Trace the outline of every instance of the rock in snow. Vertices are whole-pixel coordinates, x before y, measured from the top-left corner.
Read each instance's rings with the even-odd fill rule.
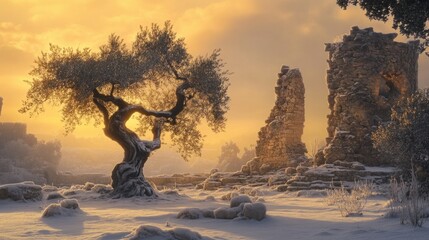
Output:
[[[218,219],[233,219],[237,217],[241,213],[243,208],[243,204],[236,207],[229,208],[227,207],[221,207],[214,210],[214,217]]]
[[[42,192],[42,187],[39,185],[34,184],[34,182],[30,181],[25,181],[27,182],[16,183],[10,184],[0,185],[0,199],[11,199],[15,201],[22,200],[41,200],[43,195]]]
[[[48,194],[46,198],[46,200],[58,199],[62,199],[65,197],[60,194],[61,193],[56,192],[52,192]]]
[[[252,202],[250,198],[248,197],[250,196],[244,195],[239,195],[241,196],[234,197],[231,199],[230,206],[231,208],[239,206],[242,203],[250,203]]]
[[[266,217],[266,207],[264,203],[260,202],[252,203],[251,199],[246,195],[241,195],[231,199],[230,206],[232,207],[220,207],[214,210],[207,209],[191,208],[187,208],[183,209],[177,214],[177,218],[184,219],[198,219],[202,217],[214,218],[219,219],[254,219],[259,221]]]
[[[77,213],[78,213],[82,212],[79,207],[78,201],[75,199],[65,199],[61,201],[59,202],[61,203],[55,203],[48,205],[45,209],[42,214],[42,217],[64,216],[71,216]]]
[[[182,209],[177,215],[177,218],[182,219],[196,219],[204,217],[210,218],[214,218],[214,214],[212,209],[208,209],[190,208],[184,208],[186,209]]]
[[[60,204],[61,207],[69,209],[79,209],[79,205],[77,200],[75,199],[65,199],[61,201]]]
[[[212,238],[203,237],[198,233],[185,228],[175,228],[171,230],[163,230],[157,227],[148,225],[141,225],[130,234],[126,236],[127,239],[134,240],[158,240],[162,239],[175,240],[209,240]]]
[[[258,221],[260,221],[265,218],[266,214],[266,206],[262,203],[259,202],[255,203],[245,203],[243,207],[242,216],[249,219],[254,219]]]
[[[182,209],[177,215],[177,218],[182,219],[197,219],[203,217],[203,213],[201,209],[197,208],[184,208],[186,209]]]

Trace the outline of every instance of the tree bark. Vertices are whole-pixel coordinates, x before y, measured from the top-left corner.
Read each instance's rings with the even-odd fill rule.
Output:
[[[120,144],[124,151],[124,157],[122,162],[116,165],[112,172],[112,179],[113,195],[116,197],[151,196],[156,195],[151,185],[146,180],[143,173],[143,167],[152,151],[159,148],[161,143],[160,142],[161,122],[157,121],[153,129],[154,138],[153,141],[142,141],[134,132],[127,128],[125,124],[132,114],[133,109],[133,105],[128,105],[115,112],[110,118],[104,133],[110,138]]]
[[[151,196],[156,195],[152,187],[146,180],[143,173],[143,168],[151,152],[161,147],[160,137],[161,133],[161,127],[164,121],[168,122],[171,124],[176,124],[176,117],[184,108],[188,99],[184,91],[190,87],[189,82],[185,81],[176,88],[176,103],[169,111],[150,111],[141,106],[129,104],[121,98],[113,97],[113,87],[110,95],[105,95],[101,93],[96,89],[93,90],[93,101],[103,116],[104,125],[105,125],[104,131],[105,135],[120,145],[124,151],[124,157],[122,162],[116,165],[112,172],[112,177],[113,197]],[[137,134],[127,128],[125,124],[134,113],[139,113],[146,116],[150,116],[158,118],[155,123],[152,130],[153,136],[153,141],[148,141],[140,140]],[[109,117],[109,112],[106,107],[106,102],[111,102],[119,109]]]

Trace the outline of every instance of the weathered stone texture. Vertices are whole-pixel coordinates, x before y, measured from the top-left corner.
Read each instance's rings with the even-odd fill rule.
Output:
[[[332,163],[337,160],[350,162],[357,161],[369,165],[379,165],[383,163],[372,145],[371,136],[372,131],[383,121],[388,121],[390,116],[390,108],[395,101],[402,96],[412,94],[417,88],[417,61],[419,53],[417,41],[402,43],[393,41],[398,34],[384,34],[374,32],[372,28],[360,29],[354,26],[349,35],[345,35],[342,42],[326,44],[326,51],[329,52],[327,79],[329,94],[328,98],[330,113],[328,117],[328,130],[327,147],[317,156],[327,163]]]
[[[267,125],[261,128],[256,148],[256,154],[261,165],[269,166],[272,168],[280,168],[290,166],[295,166],[305,160],[306,146],[301,142],[301,137],[303,133],[304,123],[304,86],[301,74],[298,69],[290,69],[286,66],[282,66],[275,90],[277,97],[274,108],[272,110],[269,117],[266,121]]]

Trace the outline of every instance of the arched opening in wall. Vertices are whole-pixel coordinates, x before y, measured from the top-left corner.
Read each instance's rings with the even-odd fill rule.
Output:
[[[387,87],[387,91],[380,92],[380,95],[386,98],[387,99],[393,99],[391,98],[397,99],[399,97],[400,93],[398,89],[397,89],[392,81],[386,81],[385,83]]]
[[[399,98],[403,91],[405,87],[406,86],[400,86],[405,83],[404,79],[402,76],[396,75],[383,74],[380,82],[379,95],[379,96],[383,96],[389,103],[393,103],[394,102]]]

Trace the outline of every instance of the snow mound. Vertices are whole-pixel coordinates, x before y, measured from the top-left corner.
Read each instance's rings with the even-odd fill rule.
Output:
[[[258,221],[260,221],[265,218],[266,214],[266,206],[262,203],[258,202],[256,203],[244,203],[243,209],[241,215],[246,218],[250,219],[254,219]]]
[[[327,194],[326,190],[301,190],[297,192],[296,196],[299,197],[318,197],[318,198],[322,197],[326,197],[327,195]]]
[[[112,192],[113,191],[113,187],[112,189],[111,185],[99,184],[95,184],[91,189],[91,191],[96,193],[103,194],[107,194]]]
[[[240,206],[230,208],[226,207],[221,207],[214,210],[214,217],[217,219],[233,219],[239,216],[239,215],[242,211],[243,207],[244,204],[238,205]]]
[[[69,209],[79,209],[79,205],[77,200],[75,199],[65,199],[61,201],[60,204],[61,207]]]
[[[65,199],[61,201],[59,202],[61,203],[54,203],[47,206],[44,210],[42,214],[42,217],[64,216],[71,216],[77,213],[81,213],[82,212],[79,207],[78,201],[75,199]]]
[[[245,195],[241,195],[239,196],[233,197],[230,202],[230,207],[233,208],[238,206],[242,203],[250,203],[252,202],[249,196]]]
[[[95,184],[91,182],[86,182],[83,187],[84,190],[89,191],[95,186]]]
[[[163,230],[157,227],[148,225],[141,225],[131,233],[124,238],[132,240],[159,240],[163,239],[170,240],[208,240],[212,238],[203,237],[198,233],[185,228],[175,228],[171,230]]]
[[[57,192],[52,192],[48,194],[46,198],[47,200],[58,199],[63,199],[64,197],[64,196]]]
[[[214,214],[212,209],[208,209],[190,208],[187,208],[180,210],[176,217],[180,219],[198,219],[203,217],[210,218],[214,218]]]
[[[183,209],[177,214],[177,218],[182,219],[198,219],[202,217],[203,217],[203,213],[201,209],[197,208],[184,208],[186,209]]]
[[[42,191],[42,187],[39,185],[34,184],[34,182],[28,181],[25,182],[0,185],[0,199],[11,199],[15,201],[22,200],[41,200],[43,195]]]
[[[48,185],[44,185],[43,187],[42,185],[42,190],[45,192],[54,192],[58,191],[58,188],[55,186]]]
[[[181,196],[177,190],[167,189],[160,191],[160,193],[165,195],[168,196],[172,196],[179,197]]]
[[[209,209],[189,208],[182,209],[177,215],[177,218],[182,219],[198,219],[204,217],[208,218],[225,219],[235,219],[239,220],[250,219],[254,219],[259,221],[265,218],[267,209],[264,203],[260,202],[252,203],[251,199],[246,195],[241,195],[236,197],[234,197],[231,201],[229,205],[233,207],[220,207],[214,210]],[[259,201],[263,201],[263,199],[259,199]]]

